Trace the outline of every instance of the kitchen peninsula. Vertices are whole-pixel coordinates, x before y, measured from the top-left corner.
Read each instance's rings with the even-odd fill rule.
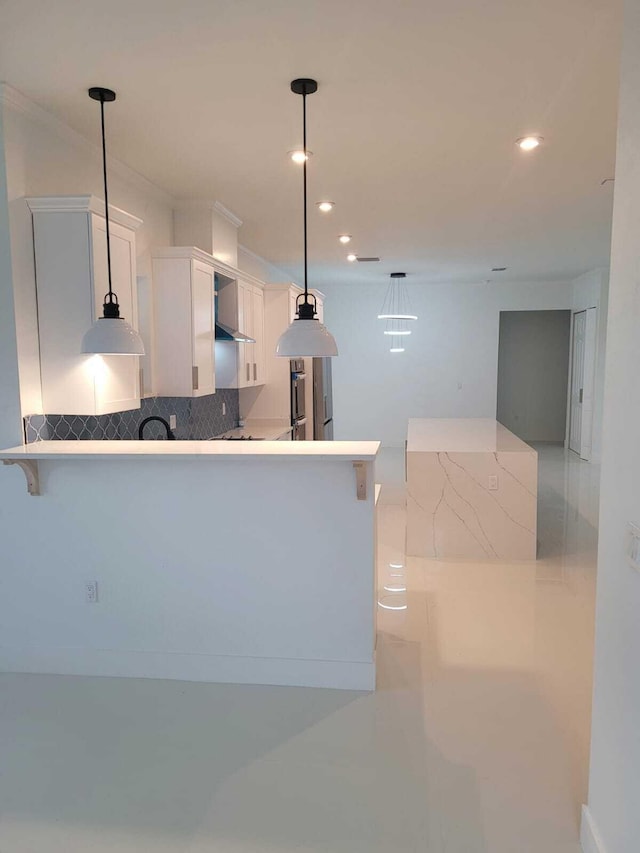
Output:
[[[11,557],[3,562],[3,580],[12,584],[14,607],[0,628],[0,671],[167,678],[191,680],[311,686],[371,690],[375,685],[375,520],[373,464],[380,445],[376,442],[42,441],[0,452],[7,469],[0,471],[2,550]],[[23,471],[27,476],[32,494],[27,493]]]
[[[536,555],[537,486],[537,452],[497,421],[490,419],[468,418],[464,419],[409,419],[406,457],[407,479],[407,554],[416,556],[449,558],[534,560]]]

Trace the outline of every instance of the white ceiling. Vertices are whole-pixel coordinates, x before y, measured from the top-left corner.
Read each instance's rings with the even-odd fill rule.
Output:
[[[310,214],[311,282],[377,280],[396,268],[410,273],[415,281],[480,281],[492,277],[491,266],[508,266],[508,280],[565,278],[607,263],[613,186],[599,184],[614,171],[620,0],[180,0],[0,0],[0,77],[92,139],[98,131],[95,105],[85,94],[89,84],[116,88],[119,97],[107,115],[110,152],[174,195],[216,198],[244,220],[240,241],[293,275],[299,271],[301,258],[301,172],[285,154],[301,142],[301,99],[288,90],[291,78],[315,76],[320,90],[309,99],[310,201],[328,197],[337,203],[331,215]],[[353,251],[381,256],[379,265],[348,264],[335,236],[345,231],[354,235]],[[526,155],[514,146],[515,138],[528,133],[543,135],[545,147]]]

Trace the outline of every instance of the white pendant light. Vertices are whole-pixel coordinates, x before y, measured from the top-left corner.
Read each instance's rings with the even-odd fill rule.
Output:
[[[112,288],[110,241],[110,231],[105,136],[104,103],[116,100],[116,94],[112,90],[99,87],[91,87],[88,92],[91,99],[100,101],[101,115],[105,216],[107,251],[108,281],[109,290],[104,299],[103,314],[83,336],[81,347],[82,354],[129,355],[145,355],[143,340],[138,332],[120,316],[118,299]]]
[[[304,238],[304,294],[298,295],[296,317],[279,339],[276,349],[276,356],[291,358],[312,357],[333,357],[338,355],[337,345],[332,335],[317,318],[317,308],[315,296],[308,293],[307,205],[307,159],[303,159]],[[296,94],[303,95],[303,151],[307,152],[306,125],[306,96],[317,91],[317,83],[314,79],[300,78],[291,82],[291,90]]]

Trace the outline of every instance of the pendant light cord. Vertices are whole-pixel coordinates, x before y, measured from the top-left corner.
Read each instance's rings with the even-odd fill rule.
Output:
[[[107,252],[108,286],[109,290],[107,296],[108,302],[118,304],[117,295],[115,298],[112,289],[111,255],[110,248],[110,229],[109,210],[108,193],[107,170],[106,147],[104,105],[105,99],[103,94],[100,98],[101,114],[102,146],[103,162],[103,173],[105,204],[105,214],[106,234]]]
[[[308,203],[307,202],[307,163],[308,159],[307,148],[306,100],[307,94],[303,91],[303,149],[305,157],[303,163],[303,182],[304,216],[304,289],[305,303],[308,303],[308,271],[307,216]]]

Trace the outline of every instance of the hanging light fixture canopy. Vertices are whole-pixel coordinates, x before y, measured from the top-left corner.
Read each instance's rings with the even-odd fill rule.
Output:
[[[83,336],[81,352],[85,354],[134,355],[145,355],[144,344],[138,332],[120,316],[120,308],[117,295],[113,292],[112,282],[110,242],[110,229],[106,153],[104,106],[105,102],[113,102],[116,98],[116,93],[112,90],[101,87],[93,87],[88,90],[89,97],[100,102],[101,118],[105,216],[107,251],[108,283],[109,290],[104,299],[103,314]]]
[[[315,296],[308,291],[308,253],[307,220],[308,209],[307,198],[307,158],[302,162],[303,170],[304,240],[304,293],[299,295],[296,302],[296,316],[290,325],[281,336],[277,344],[276,356],[291,358],[310,357],[332,357],[338,355],[337,345],[332,335],[317,318],[317,305]],[[291,91],[303,97],[303,151],[307,153],[306,114],[306,96],[317,91],[318,85],[315,80],[308,78],[299,78],[291,82]]]

